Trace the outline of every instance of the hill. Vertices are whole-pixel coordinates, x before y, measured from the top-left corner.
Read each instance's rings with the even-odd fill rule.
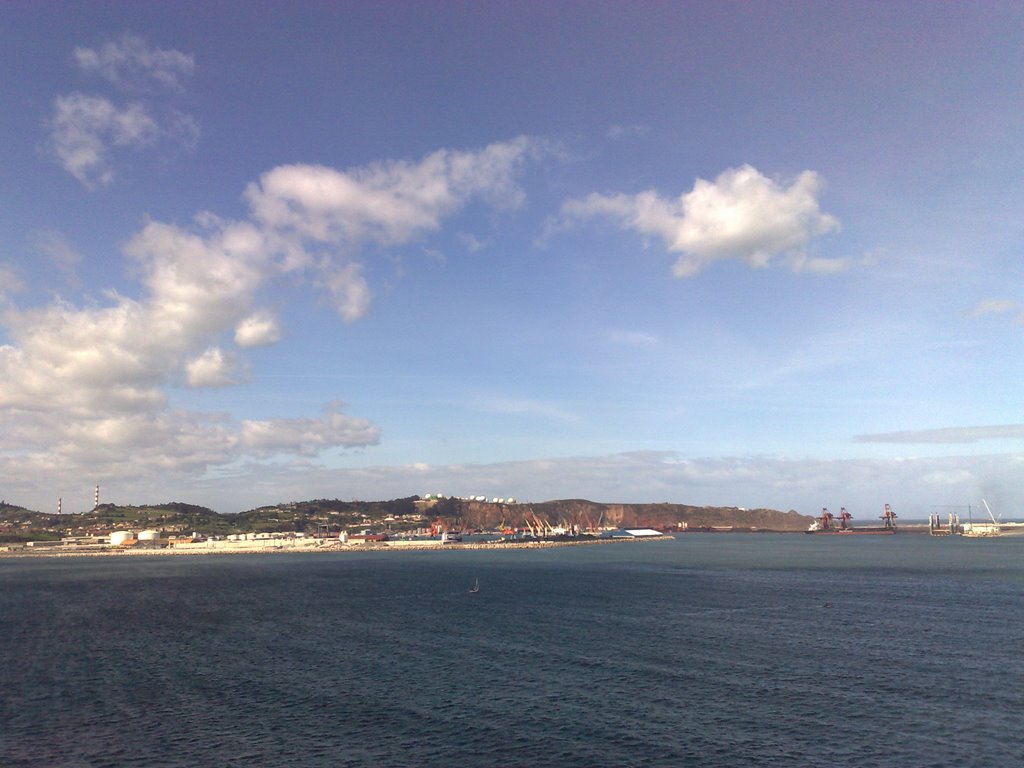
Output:
[[[805,530],[811,518],[791,510],[787,512],[768,509],[749,509],[733,507],[701,507],[690,505],[662,503],[657,504],[601,503],[578,499],[549,501],[530,505],[504,505],[481,502],[460,502],[458,513],[467,527],[488,528],[500,525],[503,518],[508,524],[515,524],[526,514],[533,514],[551,525],[575,526],[585,530],[592,527],[655,528],[666,530],[723,528],[732,527],[738,530],[793,531]]]

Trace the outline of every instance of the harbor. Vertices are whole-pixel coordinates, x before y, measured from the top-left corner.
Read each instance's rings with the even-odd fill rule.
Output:
[[[483,536],[455,541],[444,536],[435,538],[394,538],[378,535],[337,536],[332,538],[289,534],[259,534],[207,539],[178,537],[165,539],[146,534],[156,533],[144,531],[134,537],[123,535],[111,537],[113,541],[100,537],[88,542],[78,539],[56,542],[31,542],[22,548],[0,548],[0,556],[19,557],[41,556],[52,557],[97,557],[256,554],[291,553],[342,553],[392,551],[525,550],[671,540],[675,536],[652,530],[640,529],[618,532],[614,535],[519,539]]]
[[[988,538],[1024,535],[1024,522],[1004,521],[993,513],[986,500],[981,500],[986,513],[985,517],[975,520],[973,506],[951,507],[945,516],[937,512],[930,514],[928,526],[930,535],[939,537],[958,536],[969,538]]]

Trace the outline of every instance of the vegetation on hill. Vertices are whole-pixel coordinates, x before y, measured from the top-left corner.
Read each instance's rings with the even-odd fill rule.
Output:
[[[259,508],[232,515],[225,516],[239,532],[288,531],[315,533],[322,528],[333,531],[359,526],[370,527],[384,523],[404,523],[403,527],[413,527],[420,521],[420,512],[416,507],[417,496],[394,500],[374,502],[330,500],[326,499],[287,503]]]

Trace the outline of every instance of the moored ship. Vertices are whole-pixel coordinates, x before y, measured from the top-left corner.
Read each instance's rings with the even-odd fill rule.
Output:
[[[884,520],[882,526],[864,527],[854,527],[852,523],[853,517],[843,506],[838,516],[832,514],[827,507],[823,508],[821,514],[813,520],[806,533],[820,535],[888,535],[895,534],[897,529],[895,520],[897,516],[889,504],[885,504],[883,513],[880,519]]]

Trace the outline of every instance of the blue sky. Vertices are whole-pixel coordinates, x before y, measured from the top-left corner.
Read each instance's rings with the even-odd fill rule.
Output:
[[[0,428],[0,495],[34,509],[87,510],[97,483],[105,500],[131,504],[186,500],[227,512],[302,498],[380,499],[427,493],[775,507],[809,513],[843,505],[866,521],[888,502],[903,516],[925,517],[935,505],[989,503],[1008,517],[1024,516],[1022,382],[1024,201],[1024,13],[1019,4],[853,3],[13,3],[0,7]]]

